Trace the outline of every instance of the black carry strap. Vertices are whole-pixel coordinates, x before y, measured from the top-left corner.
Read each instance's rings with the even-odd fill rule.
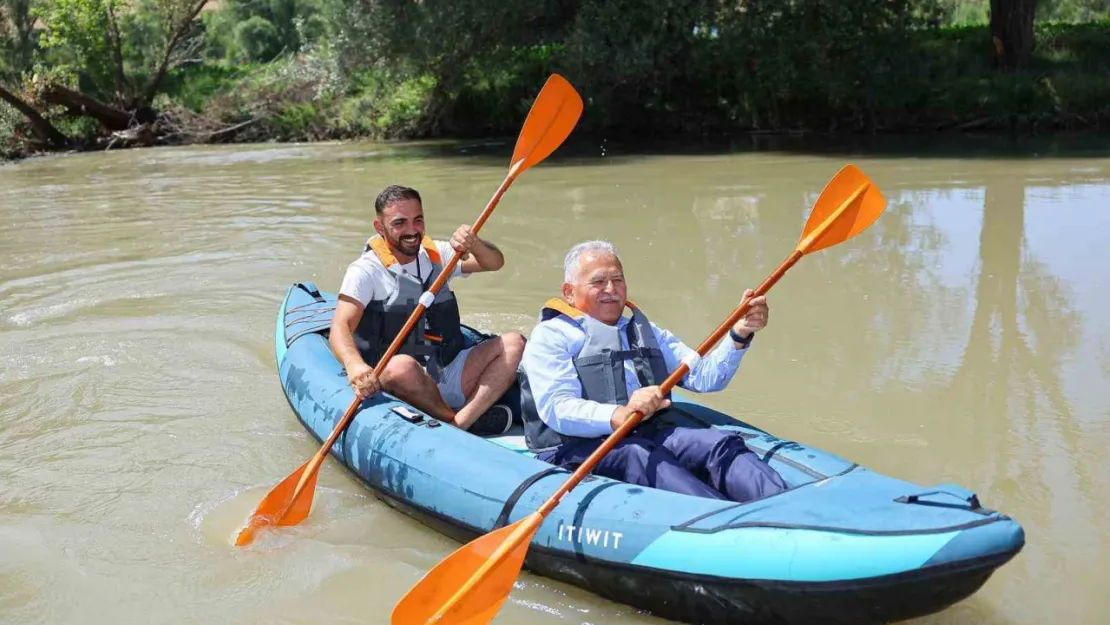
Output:
[[[491,531],[501,528],[507,525],[512,510],[520,498],[530,487],[540,480],[550,475],[560,472],[572,473],[581,463],[570,463],[564,466],[553,466],[543,470],[529,477],[518,486],[506,501],[501,512],[494,525]],[[592,476],[586,476],[582,481],[584,482],[590,480]]]

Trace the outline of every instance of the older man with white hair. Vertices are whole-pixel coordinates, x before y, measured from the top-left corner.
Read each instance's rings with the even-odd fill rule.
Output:
[[[525,347],[520,374],[526,441],[540,459],[559,465],[580,463],[637,410],[645,416],[642,422],[595,466],[596,474],[631,483],[698,496],[744,502],[785,491],[787,487],[780,475],[748,449],[739,435],[715,428],[662,427],[650,417],[671,405],[658,386],[688,355],[697,354],[668,331],[658,327],[628,301],[625,277],[616,249],[607,241],[589,241],[574,246],[565,257],[562,299],[549,299]],[[735,374],[755,332],[766,326],[769,310],[765,297],[754,298],[749,312],[730,329],[730,337],[694,365],[679,385],[694,392],[713,392],[725,388]]]

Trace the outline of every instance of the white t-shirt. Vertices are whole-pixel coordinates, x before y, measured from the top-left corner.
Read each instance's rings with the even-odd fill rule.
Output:
[[[392,296],[396,288],[396,280],[372,250],[368,250],[348,266],[339,290],[339,293],[357,300],[365,306],[372,300],[385,300]],[[410,276],[418,278],[422,283],[427,281],[432,271],[432,264],[426,250],[421,246],[416,260],[400,266],[402,270]],[[449,242],[433,241],[445,265],[455,253]],[[450,279],[468,274],[462,274],[462,260],[455,265]]]

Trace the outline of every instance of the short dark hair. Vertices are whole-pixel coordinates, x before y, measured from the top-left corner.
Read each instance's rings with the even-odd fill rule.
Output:
[[[377,197],[375,201],[375,207],[377,215],[381,215],[384,209],[394,203],[414,199],[422,204],[421,196],[416,190],[411,188],[397,185],[390,185],[383,190]]]

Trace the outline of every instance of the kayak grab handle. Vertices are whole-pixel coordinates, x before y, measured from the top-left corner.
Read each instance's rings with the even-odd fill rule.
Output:
[[[944,506],[948,507],[952,505],[936,501],[925,500],[924,498],[939,495],[946,495],[967,504],[971,511],[991,513],[982,507],[976,494],[956,485],[949,485],[945,484],[930,491],[902,496],[894,499],[896,503]]]

